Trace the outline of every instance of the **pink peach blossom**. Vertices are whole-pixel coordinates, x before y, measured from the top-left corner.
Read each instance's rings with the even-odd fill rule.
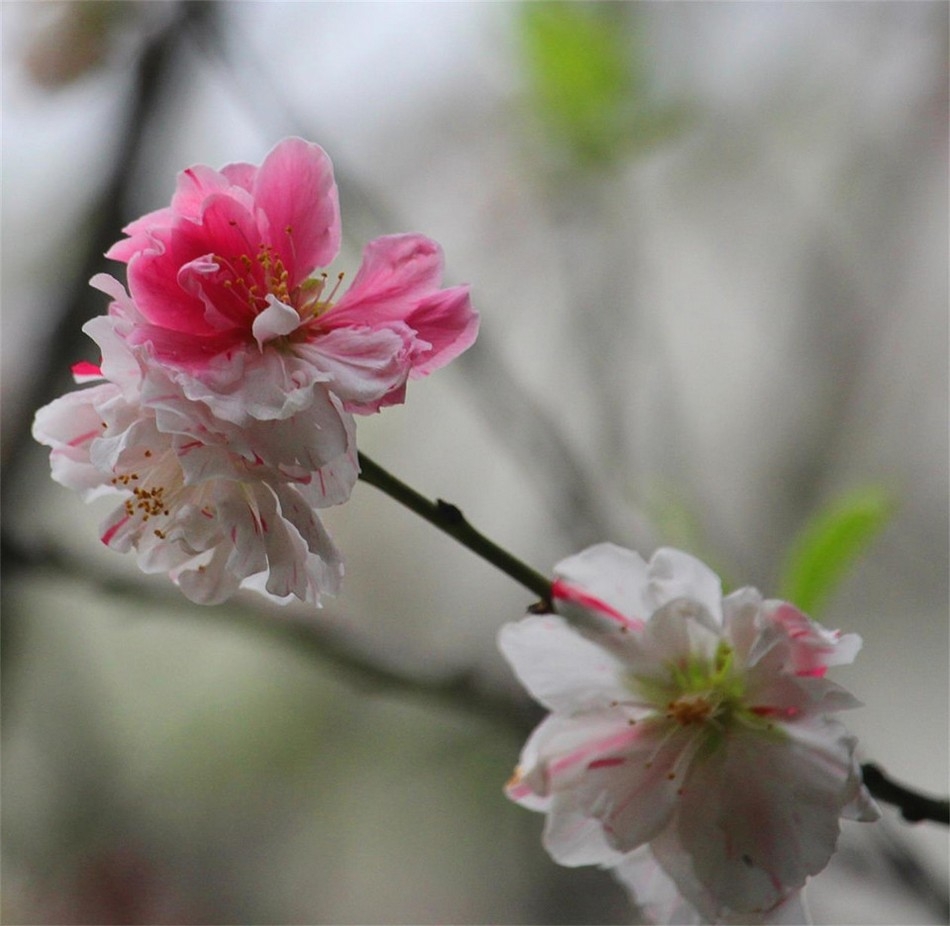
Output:
[[[170,206],[151,213],[126,226],[127,237],[109,249],[107,256],[127,263],[129,293],[143,320],[127,333],[130,344],[163,369],[188,398],[205,403],[216,417],[239,424],[286,419],[318,405],[321,421],[339,411],[366,413],[403,401],[408,379],[428,375],[471,346],[479,326],[466,287],[441,288],[443,257],[438,244],[419,234],[390,235],[368,243],[352,285],[341,294],[343,277],[314,272],[331,264],[340,246],[340,221],[337,192],[330,160],[320,146],[290,137],[275,146],[260,165],[230,164],[218,171],[199,165],[182,172]]]

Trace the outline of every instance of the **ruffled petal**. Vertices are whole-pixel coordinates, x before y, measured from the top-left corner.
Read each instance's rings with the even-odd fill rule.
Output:
[[[32,426],[32,435],[35,440],[51,448],[50,459],[52,479],[67,487],[80,492],[87,500],[111,489],[110,480],[111,474],[101,470],[92,463],[90,456],[92,443],[103,435],[103,423],[97,405],[117,395],[119,390],[113,383],[103,383],[61,396],[37,411]]]
[[[762,618],[782,628],[790,641],[791,657],[791,668],[796,674],[810,676],[822,676],[828,668],[834,665],[850,664],[862,646],[861,636],[854,634],[841,635],[840,631],[828,630],[805,615],[792,605],[785,602],[771,600],[764,603]]]
[[[377,238],[365,246],[361,265],[351,285],[339,302],[323,316],[322,321],[327,328],[346,326],[374,326],[397,321],[407,321],[410,314],[415,311],[420,300],[435,293],[441,282],[443,262],[442,250],[438,244],[430,239],[418,234],[399,234]]]
[[[234,595],[240,586],[239,577],[228,568],[228,550],[223,547],[216,547],[209,556],[199,558],[186,566],[173,571],[169,575],[187,598],[195,603],[205,605],[214,605],[222,603]]]
[[[806,878],[824,868],[835,849],[839,831],[838,817],[842,808],[850,798],[853,740],[836,722],[819,718],[783,727],[785,736],[775,737],[735,731],[723,746],[696,764],[686,782],[674,829],[683,851],[654,849],[669,874],[690,897],[690,882],[679,875],[686,856],[690,861],[696,882],[722,909],[743,913],[767,913],[804,885]]]
[[[404,387],[410,371],[410,357],[414,334],[402,323],[393,323],[374,330],[363,328],[336,328],[312,341],[294,346],[296,356],[317,370],[331,385],[332,390],[353,411],[364,414],[378,410],[388,396]]]
[[[476,339],[479,328],[479,316],[473,309],[468,286],[459,286],[440,291],[422,299],[407,319],[407,323],[416,333],[416,348],[413,353],[411,377],[415,379],[423,377],[444,366],[471,346]]]
[[[188,399],[204,403],[218,419],[244,427],[256,420],[288,419],[312,405],[321,383],[329,379],[329,375],[320,371],[291,354],[273,350],[261,351],[251,344],[247,349],[232,351],[212,357],[202,371],[195,371],[179,368],[167,368],[166,373]]]

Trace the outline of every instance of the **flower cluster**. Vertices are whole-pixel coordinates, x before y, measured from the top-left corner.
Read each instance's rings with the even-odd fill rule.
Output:
[[[553,590],[557,614],[531,616],[502,628],[498,643],[523,685],[551,712],[529,738],[507,792],[515,802],[547,814],[543,844],[556,861],[570,866],[596,864],[607,867],[626,885],[645,914],[659,922],[805,922],[800,892],[807,878],[824,868],[835,849],[841,815],[869,821],[878,815],[854,757],[855,740],[831,714],[859,703],[824,674],[830,666],[851,662],[861,645],[860,637],[826,630],[785,602],[763,599],[755,589],[744,588],[723,597],[718,577],[699,561],[682,552],[661,548],[647,564],[637,553],[602,543],[558,564]]]
[[[370,241],[350,287],[323,271],[337,256],[341,235],[338,197],[330,159],[318,145],[290,137],[273,148],[259,167],[239,162],[217,170],[198,165],[182,172],[170,205],[132,222],[106,256],[127,264],[127,288],[103,273],[91,282],[112,297],[108,315],[94,319],[83,329],[100,345],[102,363],[75,366],[76,381],[102,380],[91,387],[64,396],[37,412],[33,436],[50,447],[53,478],[89,497],[117,492],[121,502],[102,527],[102,542],[120,551],[136,550],[143,571],[168,572],[190,599],[205,603],[221,602],[244,583],[281,599],[293,596],[314,604],[338,589],[343,561],[314,510],[346,501],[358,476],[354,417],[404,401],[408,379],[423,377],[449,362],[474,342],[479,324],[466,287],[441,288],[443,258],[438,244],[419,234],[390,235]]]

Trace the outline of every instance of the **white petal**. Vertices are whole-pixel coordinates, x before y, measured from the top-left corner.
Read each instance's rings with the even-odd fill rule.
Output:
[[[104,377],[121,388],[124,395],[131,400],[139,394],[142,377],[142,370],[137,358],[130,349],[118,330],[122,323],[121,319],[111,316],[98,316],[85,323],[82,330],[99,345],[101,356],[100,366]]]
[[[262,351],[265,343],[277,337],[286,335],[297,329],[300,325],[300,317],[295,309],[278,300],[272,293],[266,297],[267,308],[256,316],[252,324],[252,334]]]
[[[282,516],[294,526],[306,544],[310,555],[315,556],[332,569],[333,574],[337,575],[337,569],[342,563],[342,555],[314,510],[293,486],[278,484],[275,489],[280,505]],[[335,586],[332,591],[334,594],[338,590]]]
[[[253,419],[264,420],[288,418],[308,407],[312,402],[315,385],[328,377],[319,371],[302,363],[291,354],[273,349],[252,350],[239,348],[214,357],[199,371],[169,370],[171,377],[189,399],[205,403],[218,418],[246,427]]]
[[[517,622],[504,625],[498,633],[498,645],[522,683],[534,697],[551,710],[571,714],[597,708],[603,708],[632,696],[624,684],[625,666],[610,652],[585,638],[557,615],[528,616]]]
[[[511,799],[521,803],[530,792],[542,798],[557,792],[573,792],[590,772],[591,766],[614,765],[627,750],[638,735],[621,714],[603,712],[569,718],[554,714],[548,716],[531,734],[521,754],[518,774],[506,787],[506,792]]]
[[[32,433],[35,440],[52,448],[50,456],[51,473],[54,480],[67,487],[81,492],[87,499],[109,487],[112,474],[107,468],[99,468],[91,458],[91,447],[103,434],[102,417],[96,406],[119,392],[113,384],[105,383],[66,394],[38,410],[33,421]]]
[[[696,884],[718,907],[741,913],[766,913],[803,886],[806,878],[824,868],[836,847],[841,807],[850,798],[853,741],[838,723],[818,719],[786,726],[787,739],[776,739],[735,729],[719,748],[695,763],[687,779],[676,817],[675,835],[678,847],[665,838],[653,844],[655,854],[692,903],[703,904],[703,898],[692,895],[689,866]]]
[[[674,599],[653,614],[642,633],[628,634],[627,649],[628,673],[639,679],[650,679],[661,685],[670,684],[672,676],[670,667],[697,661],[711,664],[722,638],[720,629],[716,621],[699,602],[688,599]]]
[[[712,570],[693,556],[671,548],[661,548],[654,553],[649,564],[649,589],[647,597],[653,611],[676,599],[683,598],[699,602],[718,623],[722,624],[722,592],[720,579]]]
[[[315,508],[322,508],[340,504],[348,499],[359,475],[358,459],[354,444],[352,448],[329,464],[320,468],[313,473],[307,482],[298,484],[298,490]]]
[[[411,369],[411,348],[414,337],[412,330],[402,323],[394,323],[374,330],[367,328],[340,328],[329,331],[313,341],[296,347],[296,354],[330,379],[332,391],[346,403],[371,406],[392,391],[405,384]]]
[[[540,796],[553,795],[549,816],[565,813],[572,817],[578,815],[600,821],[608,844],[615,850],[627,851],[651,839],[667,824],[675,810],[681,779],[677,772],[688,738],[674,730],[672,736],[652,722],[630,725],[622,714],[597,713],[568,718],[552,714],[535,730],[522,753],[519,776],[508,788],[509,797],[521,801],[529,792]],[[574,851],[573,842],[563,846],[548,842],[546,847],[557,859]],[[577,827],[561,827],[555,822],[550,824],[552,833],[568,832],[573,837]]]
[[[558,563],[554,569],[555,575],[604,603],[624,616],[637,622],[646,621],[653,609],[646,599],[648,578],[646,564],[639,554],[610,543],[601,543],[593,546]]]
[[[611,867],[611,873],[625,887],[648,924],[678,924],[682,926],[692,926],[708,922],[699,913],[681,894],[676,885],[654,858],[648,846],[643,846],[622,856],[617,865]]]
[[[547,851],[559,864],[572,867],[594,864],[604,866],[612,865],[622,858],[622,854],[612,847],[607,840],[602,822],[573,805],[568,796],[556,795],[546,821],[542,841]]]
[[[236,592],[239,584],[238,578],[226,567],[228,551],[222,547],[217,547],[206,561],[192,568],[187,568],[172,574],[172,578],[179,586],[186,597],[198,604],[212,605],[224,602]]]

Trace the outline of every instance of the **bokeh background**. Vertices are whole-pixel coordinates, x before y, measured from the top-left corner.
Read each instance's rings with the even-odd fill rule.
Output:
[[[355,271],[363,242],[386,232],[421,231],[444,244],[450,282],[470,282],[483,322],[479,343],[457,364],[410,388],[408,405],[359,422],[361,447],[427,495],[455,501],[478,527],[543,571],[586,544],[607,538],[647,553],[670,542],[705,557],[731,581],[775,593],[789,546],[813,513],[866,486],[893,499],[895,513],[819,616],[865,638],[864,653],[838,675],[867,705],[849,717],[865,757],[926,792],[948,790],[948,594],[947,3],[184,3],[156,2],[3,3],[3,921],[9,923],[636,923],[636,911],[606,873],[557,868],[539,845],[542,820],[501,796],[531,714],[493,643],[498,626],[523,614],[531,596],[365,484],[325,518],[348,559],[345,593],[318,613],[247,598],[204,610],[98,544],[95,511],[49,480],[46,452],[28,438],[34,408],[68,388],[68,364],[96,354],[79,329],[106,301],[85,285],[125,222],[168,201],[177,171],[192,163],[257,162],[279,138],[296,133],[323,144],[336,163],[346,241],[336,269]],[[909,827],[889,807],[880,826],[845,825],[840,853],[809,890],[817,923],[946,923],[947,831],[929,824]],[[353,670],[344,655],[354,650],[421,684],[396,688]]]

